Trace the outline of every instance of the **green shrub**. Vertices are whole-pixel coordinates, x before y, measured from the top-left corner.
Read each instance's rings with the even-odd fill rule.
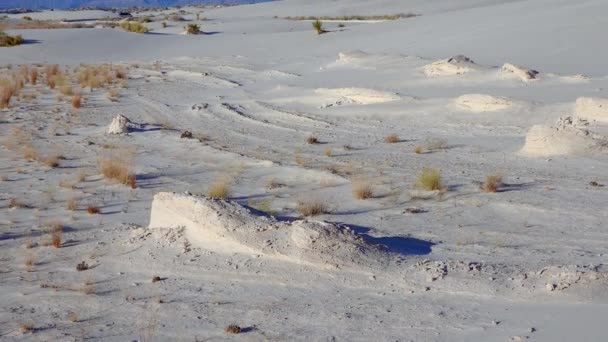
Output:
[[[13,36],[8,35],[0,30],[0,47],[9,47],[21,45],[23,43],[23,39],[21,35]]]
[[[141,33],[145,33],[149,31],[148,28],[144,25],[140,23],[136,22],[129,22],[125,21],[120,23],[120,27],[124,30],[130,32]]]
[[[317,20],[316,20],[312,22],[312,25],[314,29],[319,35],[325,32],[327,32],[323,29],[323,25],[321,21]]]
[[[22,19],[25,20],[30,21],[33,19],[29,16],[23,16]]]

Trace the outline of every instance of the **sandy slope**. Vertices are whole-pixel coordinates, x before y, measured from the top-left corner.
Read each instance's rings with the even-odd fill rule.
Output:
[[[40,30],[22,32],[34,43],[1,51],[0,65],[23,62],[96,63],[112,61],[129,68],[128,87],[120,90],[120,102],[110,102],[102,91],[85,92],[85,106],[75,113],[44,85],[26,85],[25,92],[39,92],[38,100],[21,100],[0,113],[0,130],[5,148],[0,149],[0,337],[7,340],[146,340],[230,340],[223,327],[234,322],[246,328],[240,340],[368,341],[514,341],[603,340],[608,303],[607,241],[608,157],[603,140],[608,134],[604,118],[608,84],[603,66],[608,51],[593,44],[605,22],[602,1],[444,1],[382,2],[382,7],[355,0],[319,3],[289,1],[206,11],[202,28],[216,35],[180,36],[182,22],[163,29],[158,22],[151,25],[161,34],[136,35],[110,29]],[[273,19],[272,15],[309,15],[380,14],[410,11],[423,16],[394,22],[347,24],[343,30],[328,24],[332,32],[316,37],[307,23]],[[118,150],[134,150],[135,190],[103,179],[97,169],[97,158]],[[298,219],[297,202],[313,198],[327,202],[331,213],[317,217],[333,225],[276,222],[241,207],[251,206],[270,211],[286,222]],[[42,153],[60,152],[66,157],[56,169],[25,160],[17,147],[8,148],[18,126]],[[449,191],[442,193],[413,190],[417,174],[425,167],[439,168]],[[211,205],[183,193],[202,194],[219,178],[232,183],[231,202]],[[64,223],[64,246],[24,248],[28,239],[42,245],[48,238],[45,226],[55,219]],[[109,123],[119,113],[141,125],[127,134],[106,134]],[[498,193],[483,193],[479,187],[486,174],[503,173],[505,183]],[[365,201],[352,198],[352,183],[364,180],[373,185],[374,197]],[[505,62],[540,71],[532,81],[504,71]],[[179,193],[182,202],[152,202],[160,192]],[[32,321],[36,331],[22,335],[18,324]],[[402,141],[388,145],[383,138],[395,132]],[[65,210],[70,198],[78,199],[78,211]],[[202,139],[179,139],[186,128]],[[13,197],[25,203],[25,208],[8,208]],[[81,273],[74,267],[83,260],[93,267]],[[87,206],[101,207],[101,215],[87,215]],[[37,261],[29,273],[23,262],[31,256]],[[316,135],[322,144],[307,145],[308,136]],[[68,320],[68,312],[78,313],[79,323]],[[81,181],[75,181],[82,170],[88,175]],[[151,283],[153,275],[164,279]]]

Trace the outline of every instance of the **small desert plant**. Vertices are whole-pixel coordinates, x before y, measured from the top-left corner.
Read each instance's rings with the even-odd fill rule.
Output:
[[[28,16],[23,16],[22,19],[27,21],[31,21],[33,20],[32,17]]]
[[[422,154],[424,152],[424,148],[420,145],[417,145],[414,150],[415,153],[418,154]]]
[[[161,25],[162,25],[163,28],[166,28],[168,26],[166,22],[164,20]]]
[[[29,146],[25,146],[23,150],[23,156],[26,160],[31,161],[37,160],[39,158],[39,154],[37,150],[33,147],[28,145]]]
[[[357,182],[353,183],[352,188],[353,196],[357,199],[361,200],[368,199],[373,197],[373,188],[371,184],[367,182],[363,181],[355,181]]]
[[[59,161],[61,156],[53,154],[47,156],[43,159],[41,160],[45,165],[49,167],[54,168],[59,166]]]
[[[147,27],[141,23],[137,22],[130,22],[126,21],[120,23],[120,27],[124,30],[129,32],[142,33],[146,33],[149,31]]]
[[[199,34],[201,33],[200,29],[200,25],[194,24],[188,24],[186,27],[186,33],[196,35],[194,34]]]
[[[118,90],[111,88],[112,89],[108,89],[106,93],[107,98],[112,102],[118,102],[119,100],[119,94]]]
[[[162,280],[160,276],[154,276],[152,279],[152,283],[154,283],[158,282]]]
[[[70,198],[66,203],[66,209],[72,211],[73,211],[77,210],[78,206],[77,200],[74,198]]]
[[[15,95],[15,90],[14,86],[10,85],[1,85],[0,83],[0,109],[8,108],[10,103],[10,99]]]
[[[208,191],[207,190],[207,195],[212,198],[222,198],[224,199],[229,197],[231,192],[230,187],[230,183],[225,179],[217,179],[210,185]]]
[[[448,144],[447,140],[438,138],[429,138],[425,140],[425,145],[428,150],[439,150],[448,148]]]
[[[19,329],[21,332],[23,334],[34,331],[34,324],[31,322],[24,322],[19,325]]]
[[[317,19],[318,20],[313,21],[312,24],[313,28],[316,32],[319,36],[320,35],[326,32],[323,28],[323,25],[321,21]]]
[[[77,264],[76,269],[78,271],[84,271],[89,269],[89,265],[84,261],[81,261],[83,262]]]
[[[63,229],[63,225],[59,222],[53,222],[49,224],[49,232],[51,236],[51,245],[56,248],[60,248],[62,239]]]
[[[345,26],[345,24],[343,23],[339,23],[338,26],[340,28],[344,28]]]
[[[398,135],[396,134],[391,134],[387,136],[386,136],[384,140],[386,144],[387,143],[398,143],[400,140]]]
[[[481,189],[485,192],[488,192],[493,193],[497,192],[500,187],[503,183],[502,182],[503,178],[502,175],[498,174],[492,174],[494,175],[490,175],[486,176],[486,178],[485,182],[481,185]]]
[[[38,69],[36,68],[34,68],[30,70],[29,78],[32,85],[36,85],[37,84],[38,76]]]
[[[23,43],[23,39],[21,35],[11,36],[1,31],[0,32],[0,47],[11,47],[20,45]]]
[[[327,213],[328,209],[326,204],[318,200],[308,199],[310,200],[302,200],[297,203],[297,210],[301,215],[306,217],[311,216],[315,216]]]
[[[25,258],[24,261],[24,265],[27,272],[32,272],[35,264],[35,257],[33,253],[28,253]]]
[[[319,142],[318,138],[316,136],[312,135],[310,135],[306,140],[307,143],[310,144],[318,144]]]
[[[231,334],[238,334],[242,332],[242,328],[239,326],[234,324],[230,324],[225,328],[225,332]]]
[[[417,178],[416,187],[427,190],[440,190],[445,189],[442,182],[442,178],[439,170],[434,169],[430,168],[424,168]]]
[[[88,206],[87,209],[87,213],[92,215],[101,213],[100,212],[100,209],[98,207],[94,206]]]
[[[106,178],[118,181],[120,183],[134,188],[136,180],[132,170],[131,164],[134,156],[132,151],[121,151],[105,155],[98,158],[98,168],[101,174]]]
[[[71,102],[72,106],[74,109],[78,109],[81,108],[82,104],[82,95],[80,94],[76,94],[72,96]]]
[[[96,292],[96,288],[94,283],[90,280],[86,280],[83,284],[80,290],[83,294],[87,294],[88,295],[93,294]],[[88,270],[88,265],[85,264],[87,267]]]
[[[26,208],[27,206],[16,198],[11,198],[9,201],[8,207],[11,209],[16,208]]]
[[[324,150],[324,152],[325,156],[330,157],[332,156],[332,148],[330,147],[326,147]]]
[[[75,323],[79,321],[79,317],[78,314],[72,311],[69,311],[67,315],[67,319],[71,322]]]

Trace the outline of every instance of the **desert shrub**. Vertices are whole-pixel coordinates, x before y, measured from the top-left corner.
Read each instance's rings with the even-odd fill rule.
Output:
[[[494,193],[497,192],[500,187],[503,183],[502,182],[503,178],[502,175],[498,174],[487,175],[485,182],[481,185],[481,189],[486,192]]]
[[[425,145],[428,150],[439,150],[448,148],[448,144],[447,140],[438,138],[427,138],[425,142]]]
[[[186,27],[186,33],[189,34],[199,34],[201,33],[200,29],[200,25],[194,24],[188,24]]]
[[[396,134],[389,134],[389,135],[385,137],[384,141],[386,142],[384,143],[398,143],[400,140],[398,135]]]
[[[220,198],[225,199],[229,197],[231,192],[230,185],[229,181],[225,179],[217,179],[210,185],[207,192],[207,196],[211,197],[212,198]]]
[[[131,22],[125,21],[120,23],[120,27],[124,30],[128,32],[142,33],[146,33],[149,31],[147,27],[141,23],[137,22]]]
[[[324,150],[324,152],[325,156],[330,157],[332,156],[333,152],[331,147],[326,147]]]
[[[234,324],[230,324],[232,325],[228,325],[225,329],[225,332],[231,334],[237,334],[241,333],[242,329],[240,326]]]
[[[323,29],[323,25],[321,21],[317,19],[318,20],[313,21],[312,24],[313,28],[319,36],[320,34],[327,32]]]
[[[310,144],[317,144],[319,143],[319,139],[315,136],[314,135],[310,135],[306,140],[307,143]]]
[[[87,206],[87,213],[92,215],[101,213],[100,212],[100,209],[97,207],[93,206],[89,206],[88,208]]]
[[[1,31],[0,32],[0,47],[11,47],[20,45],[23,43],[23,39],[21,35],[11,36]]]
[[[318,200],[309,199],[307,200],[302,200],[297,203],[297,210],[301,215],[306,217],[311,216],[315,216],[327,213],[328,212],[328,208],[326,204]]]
[[[78,206],[77,200],[74,198],[70,198],[66,203],[66,209],[70,211],[74,211],[77,210]]]
[[[416,184],[417,187],[422,189],[429,190],[440,190],[444,189],[444,185],[443,185],[440,171],[435,169],[429,168],[424,168],[418,176]]]
[[[0,109],[8,108],[10,103],[11,98],[15,95],[15,89],[13,85],[0,85]]]
[[[168,25],[167,24],[164,20],[161,25],[162,25],[163,28],[167,28]]]
[[[28,21],[32,21],[33,19],[29,16],[23,16],[22,19]]]
[[[415,153],[418,154],[422,154],[424,152],[424,148],[420,145],[417,145],[414,150]]]
[[[367,182],[363,181],[358,181],[352,184],[352,190],[353,196],[357,199],[362,200],[372,198],[373,196],[373,188],[371,184]]]
[[[126,150],[100,156],[97,163],[98,169],[105,178],[117,181],[121,184],[129,186],[133,188],[135,185],[135,176],[132,170],[132,163],[134,156],[134,151]]]
[[[72,96],[71,101],[72,106],[74,109],[78,109],[81,108],[82,104],[82,95],[80,94],[76,94]]]
[[[30,82],[32,85],[36,85],[37,84],[38,76],[38,69],[36,68],[34,68],[30,70],[29,77]]]

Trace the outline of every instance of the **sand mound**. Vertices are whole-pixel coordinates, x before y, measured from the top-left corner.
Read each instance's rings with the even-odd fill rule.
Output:
[[[515,65],[509,63],[505,63],[502,67],[502,75],[508,77],[514,77],[526,82],[531,80],[538,79],[539,72],[535,70],[527,69],[523,67]]]
[[[364,105],[389,102],[399,100],[400,98],[397,94],[388,92],[379,91],[371,89],[361,88],[337,88],[333,89],[319,88],[314,91],[319,95],[331,98],[337,98],[335,102],[331,105],[352,104]],[[331,106],[330,104],[325,107]]]
[[[512,101],[509,99],[500,97],[496,97],[488,95],[478,94],[467,94],[459,97],[455,99],[455,103],[458,107],[474,112],[482,112],[502,110],[503,109],[508,108],[512,105]]]
[[[107,133],[110,134],[121,134],[130,132],[132,130],[139,129],[141,125],[131,122],[129,119],[122,115],[117,115],[112,121],[108,128]]]
[[[608,137],[593,133],[587,129],[588,123],[584,120],[568,117],[558,119],[557,124],[553,126],[537,125],[533,126],[527,134],[525,144],[521,151],[524,155],[535,156],[572,155],[587,155],[608,152]]]
[[[457,55],[446,59],[434,62],[423,67],[424,75],[431,76],[446,76],[464,74],[474,70],[476,65],[473,60],[465,56],[461,55]]]
[[[363,63],[370,58],[370,54],[362,51],[360,50],[356,50],[354,51],[344,52],[340,52],[338,55],[338,60],[336,61],[337,63],[349,65],[350,64],[358,65]]]
[[[608,123],[608,99],[598,98],[581,97],[576,100],[575,111],[576,116],[583,119],[594,120],[599,122]]]
[[[320,265],[325,267],[360,266],[377,268],[386,266],[389,252],[381,246],[370,244],[347,227],[324,222],[306,220],[290,222],[278,221],[272,217],[260,216],[235,202],[189,195],[163,192],[156,194],[152,202],[150,228],[185,228],[185,237],[196,247],[200,247],[222,253],[232,253],[236,252],[260,254],[282,258],[294,262]]]

